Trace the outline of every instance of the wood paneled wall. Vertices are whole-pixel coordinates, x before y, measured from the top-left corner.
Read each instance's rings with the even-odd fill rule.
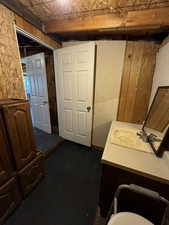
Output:
[[[151,91],[153,78],[156,59],[157,46],[154,42],[142,41],[128,41],[127,44],[125,56],[123,72],[122,79],[120,96],[118,112],[118,116],[117,118],[119,121],[137,123],[142,123],[145,119],[147,113],[149,102]]]
[[[14,20],[13,13],[5,7],[4,6],[0,4],[0,99],[5,98],[25,98],[25,93],[23,85],[22,77],[22,73],[21,66],[19,60],[19,53],[17,43],[14,26]]]

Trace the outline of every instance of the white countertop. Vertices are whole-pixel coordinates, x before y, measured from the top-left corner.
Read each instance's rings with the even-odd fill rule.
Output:
[[[164,153],[163,158],[158,158],[154,153],[152,149],[152,153],[145,152],[133,149],[126,148],[118,145],[112,144],[110,139],[111,135],[111,131],[113,126],[131,127],[138,128],[138,129],[142,126],[138,125],[129,123],[113,121],[110,129],[105,148],[102,157],[102,163],[108,164],[117,167],[134,172],[153,179],[156,180],[169,184],[169,156],[168,152]]]

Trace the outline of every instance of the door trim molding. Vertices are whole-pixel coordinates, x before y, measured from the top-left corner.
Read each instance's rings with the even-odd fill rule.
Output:
[[[17,26],[15,26],[16,28],[16,32],[21,34],[26,37],[30,38],[31,40],[35,41],[44,46],[54,51],[56,49],[54,48],[41,40],[38,38],[34,36],[30,33]]]

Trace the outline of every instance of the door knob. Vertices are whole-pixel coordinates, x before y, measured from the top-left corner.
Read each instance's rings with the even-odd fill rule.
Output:
[[[89,106],[86,108],[88,112],[91,110],[91,107]]]
[[[47,101],[43,101],[43,104],[47,104],[48,102]]]

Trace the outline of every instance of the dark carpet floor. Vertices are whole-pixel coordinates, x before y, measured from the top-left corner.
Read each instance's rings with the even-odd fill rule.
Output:
[[[38,150],[42,152],[46,152],[49,149],[58,144],[62,140],[57,133],[51,134],[49,134],[39,129],[35,128],[34,129],[34,136],[37,149]]]
[[[54,153],[52,153],[45,163],[45,177],[36,188],[8,220],[6,225],[93,225],[98,204],[100,180],[101,174],[101,165],[100,160],[101,156],[101,152],[70,142],[66,141],[60,145]]]

